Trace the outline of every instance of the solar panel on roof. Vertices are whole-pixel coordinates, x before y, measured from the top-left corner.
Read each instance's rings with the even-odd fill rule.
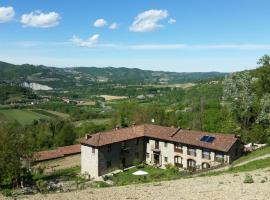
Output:
[[[207,142],[211,143],[212,142],[215,140],[215,137],[211,136],[210,135],[206,141]]]
[[[206,141],[208,137],[207,135],[205,136],[204,136],[199,140],[202,141]]]
[[[215,139],[215,137],[207,135],[203,136],[200,140],[201,141],[210,143],[214,141]]]

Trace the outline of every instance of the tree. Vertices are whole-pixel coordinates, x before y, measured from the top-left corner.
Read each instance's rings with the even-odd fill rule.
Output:
[[[226,77],[223,83],[224,92],[223,93],[223,98],[225,102],[228,106],[230,110],[236,118],[239,123],[240,123],[242,128],[244,129],[248,129],[255,120],[256,116],[256,105],[255,107],[256,99],[256,95],[254,90],[256,81],[256,79],[253,79],[249,71],[243,71],[245,72],[238,73],[234,73]]]
[[[256,76],[258,80],[257,85],[258,96],[262,96],[266,93],[270,93],[270,75],[269,77],[270,71],[270,56],[268,55],[264,55],[263,57],[259,59],[258,63],[260,66],[255,72],[255,76]]]
[[[21,177],[25,175],[26,170],[23,169],[22,160],[24,158],[30,158],[32,150],[31,141],[31,137],[29,137],[19,125],[15,123],[11,123],[7,124],[0,125],[0,185],[8,185],[19,186],[21,179]]]
[[[260,125],[261,124],[265,127],[270,125],[270,93],[269,95],[268,93],[264,95],[260,101],[260,112],[258,116],[257,121]]]
[[[63,146],[70,145],[74,144],[74,143],[76,139],[76,133],[72,124],[70,123],[65,123],[61,129],[60,132],[55,135],[55,142],[56,146]]]

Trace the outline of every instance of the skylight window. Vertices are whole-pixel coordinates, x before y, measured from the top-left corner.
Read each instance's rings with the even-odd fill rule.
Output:
[[[211,143],[215,140],[215,137],[207,135],[203,136],[200,140],[201,141]]]

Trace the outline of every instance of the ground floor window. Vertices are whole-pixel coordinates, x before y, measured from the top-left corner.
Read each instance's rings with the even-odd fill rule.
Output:
[[[175,156],[174,159],[175,166],[178,167],[182,168],[183,166],[182,161],[182,157],[178,156]]]
[[[109,168],[111,167],[111,161],[107,161],[106,165],[108,169]]]
[[[139,152],[136,152],[135,155],[136,158],[139,159]]]
[[[182,157],[178,156],[175,156],[174,158],[174,162],[178,164],[182,164]]]
[[[164,157],[164,162],[168,163],[166,162],[168,162],[168,157]]]
[[[146,153],[146,158],[149,158],[150,157],[149,153]]]
[[[196,167],[196,161],[192,159],[188,159],[187,162],[187,167]]]

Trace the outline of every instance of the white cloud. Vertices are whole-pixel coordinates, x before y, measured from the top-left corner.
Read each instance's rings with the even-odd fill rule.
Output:
[[[71,40],[73,43],[79,46],[84,47],[95,47],[99,40],[99,34],[94,34],[94,35],[89,38],[90,39],[84,40],[76,36],[73,36]]]
[[[12,20],[15,15],[15,11],[14,11],[13,7],[7,6],[9,7],[0,7],[0,23],[4,23]]]
[[[48,28],[53,27],[58,25],[60,20],[60,16],[59,14],[55,12],[43,13],[40,11],[35,11],[27,14],[23,14],[21,17],[21,23],[26,27],[33,27],[44,28]]]
[[[153,31],[157,29],[161,28],[164,26],[161,24],[159,24],[160,21],[168,17],[168,15],[169,15],[167,10],[153,10],[153,9],[141,13],[135,17],[135,19],[131,26],[129,28],[130,31],[137,32],[146,32]]]
[[[119,26],[119,24],[115,22],[113,23],[109,26],[109,28],[114,30],[118,28]]]
[[[168,21],[169,24],[173,24],[176,23],[176,20],[172,18],[171,17]]]
[[[107,25],[107,21],[104,19],[97,19],[94,23],[93,25],[96,27],[103,27]]]

